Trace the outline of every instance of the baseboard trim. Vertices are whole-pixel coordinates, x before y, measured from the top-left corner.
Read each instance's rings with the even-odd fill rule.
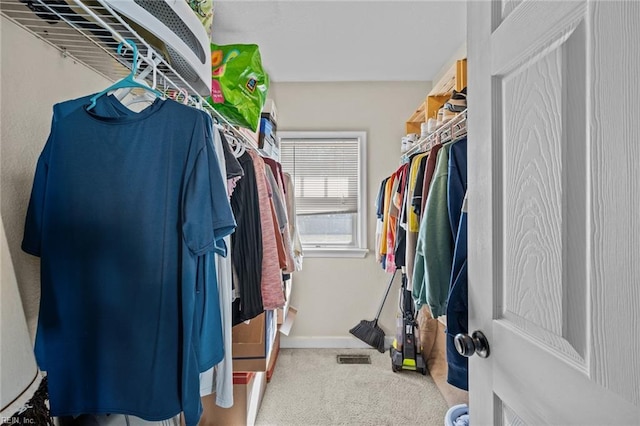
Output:
[[[289,337],[281,336],[281,348],[294,348],[298,349],[309,348],[331,348],[348,349],[352,348],[356,349],[363,348],[370,348],[372,347],[354,337],[333,337],[329,336],[323,337],[312,337],[298,336]],[[385,348],[388,348],[392,344],[394,337],[390,336],[385,336]]]

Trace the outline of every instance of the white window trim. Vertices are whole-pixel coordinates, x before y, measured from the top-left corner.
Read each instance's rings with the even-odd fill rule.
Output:
[[[369,251],[368,249],[356,248],[327,248],[307,247],[303,247],[303,253],[304,257],[313,258],[365,258]]]
[[[357,247],[324,247],[320,248],[316,247],[303,246],[303,252],[305,257],[322,257],[326,258],[345,257],[351,257],[364,258],[369,251],[367,247],[367,201],[366,203],[367,193],[366,181],[367,175],[367,136],[366,131],[278,131],[277,136],[279,140],[279,147],[282,143],[282,139],[358,139],[360,153],[358,165],[358,210],[357,233]]]

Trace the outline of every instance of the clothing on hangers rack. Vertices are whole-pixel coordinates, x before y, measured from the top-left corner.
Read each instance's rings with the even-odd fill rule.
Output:
[[[103,96],[96,99],[96,106],[88,112],[78,100],[56,105],[51,135],[40,157],[26,221],[23,250],[41,257],[48,273],[42,275],[42,300],[36,349],[39,366],[48,373],[52,414],[85,413],[133,413],[150,420],[171,418],[183,410],[188,425],[195,425],[199,417],[199,372],[220,362],[224,354],[219,331],[200,336],[192,331],[203,329],[198,311],[204,310],[215,317],[219,305],[215,281],[201,281],[201,255],[217,247],[216,242],[233,231],[235,223],[216,161],[208,159],[209,148],[203,114],[193,109],[169,100],[155,103],[140,113],[129,112],[113,97]],[[149,383],[155,383],[153,404],[149,404],[145,390]],[[163,229],[169,223],[183,223],[180,228]],[[191,347],[201,348],[203,352],[195,354]],[[161,296],[180,293],[180,298]],[[68,391],[81,388],[82,394]],[[186,140],[179,145],[171,140]],[[182,389],[177,395],[171,389]],[[76,210],[67,206],[83,206]]]
[[[203,397],[215,393],[216,405],[225,408],[229,408],[234,405],[233,384],[233,364],[232,357],[227,355],[232,353],[232,331],[233,321],[232,306],[234,295],[232,271],[233,267],[230,255],[224,256],[217,254],[207,253],[204,262],[207,267],[209,275],[215,275],[217,279],[220,307],[220,316],[222,331],[223,348],[225,355],[222,361],[214,367],[200,374],[200,396]],[[212,126],[213,136],[213,145],[221,172],[227,183],[227,196],[229,200],[233,191],[229,182],[234,179],[239,179],[237,169],[240,168],[240,178],[243,172],[240,165],[233,155],[226,155],[230,151],[228,145],[220,133]],[[225,236],[223,240],[225,247],[231,247],[231,236]],[[207,329],[202,329],[201,333],[212,333]],[[210,119],[209,115],[203,113],[206,117]],[[213,323],[208,321],[209,326]]]
[[[143,89],[147,92],[146,84],[152,88],[161,87],[152,104],[139,113],[130,110],[120,101],[108,93],[96,97],[95,105],[88,113],[82,106],[90,103],[90,96],[56,106],[56,128],[52,130],[51,144],[65,144],[65,150],[56,150],[56,155],[68,154],[75,160],[67,163],[89,168],[91,161],[97,162],[114,160],[114,164],[94,164],[94,170],[86,170],[87,176],[92,176],[87,182],[103,182],[99,179],[109,179],[121,183],[125,189],[114,194],[115,198],[129,194],[128,190],[136,190],[136,196],[131,195],[125,200],[112,200],[112,204],[91,210],[94,214],[89,218],[82,216],[83,212],[73,211],[75,215],[66,222],[64,230],[74,229],[80,233],[80,226],[88,224],[94,225],[97,229],[83,229],[86,239],[92,238],[93,247],[101,246],[101,255],[88,248],[75,251],[75,255],[84,256],[96,255],[90,261],[105,262],[94,269],[96,274],[108,266],[109,249],[117,246],[119,242],[109,239],[128,229],[127,235],[130,240],[129,249],[134,250],[148,248],[152,251],[163,244],[158,244],[160,236],[166,236],[165,229],[159,232],[145,231],[152,224],[134,220],[127,221],[122,215],[148,214],[150,218],[164,211],[176,212],[183,208],[190,210],[184,213],[185,224],[173,233],[169,232],[172,238],[181,233],[191,234],[187,248],[182,248],[184,262],[168,271],[167,279],[177,288],[175,292],[169,291],[170,294],[181,294],[182,300],[176,301],[171,297],[163,298],[164,303],[172,304],[185,303],[190,306],[180,306],[181,318],[168,315],[161,321],[146,321],[145,324],[162,324],[174,331],[178,330],[184,337],[183,341],[175,340],[172,333],[164,333],[155,340],[165,345],[162,350],[157,351],[164,356],[175,356],[183,360],[185,364],[176,369],[180,362],[173,362],[173,367],[165,365],[163,380],[176,380],[176,382],[160,386],[164,389],[180,389],[174,399],[161,395],[157,398],[145,399],[147,405],[135,411],[139,416],[149,418],[158,418],[172,415],[175,407],[181,407],[185,414],[186,424],[190,426],[195,424],[200,404],[197,391],[200,384],[200,391],[205,393],[215,388],[219,405],[229,406],[233,396],[221,389],[217,378],[215,385],[211,387],[213,378],[199,382],[194,373],[202,371],[219,357],[222,345],[218,344],[220,327],[215,323],[216,311],[216,293],[212,280],[218,279],[218,284],[224,282],[218,262],[220,256],[213,253],[222,253],[228,245],[221,242],[231,238],[223,236],[228,231],[216,230],[218,226],[225,225],[223,220],[209,227],[206,220],[198,220],[198,214],[207,214],[209,206],[214,210],[227,206],[235,213],[229,204],[233,204],[234,199],[242,200],[241,193],[236,194],[233,190],[233,185],[250,183],[250,179],[243,177],[245,171],[242,166],[250,162],[256,173],[265,177],[267,197],[260,196],[258,200],[268,200],[269,204],[259,205],[257,220],[263,221],[262,212],[267,222],[271,214],[271,230],[267,228],[255,234],[256,224],[249,225],[243,232],[246,239],[238,238],[232,247],[232,259],[233,270],[238,271],[248,264],[248,257],[233,251],[242,249],[247,240],[262,251],[261,258],[253,265],[254,269],[259,269],[261,274],[254,292],[262,305],[265,297],[268,306],[275,307],[282,305],[282,273],[284,269],[281,256],[266,253],[263,246],[264,241],[280,241],[276,247],[276,253],[287,252],[287,230],[292,229],[284,214],[295,214],[285,190],[294,192],[292,188],[293,182],[289,182],[290,188],[285,188],[284,180],[278,178],[266,180],[267,170],[262,164],[262,170],[253,163],[260,163],[252,154],[260,152],[255,142],[249,139],[235,128],[222,116],[169,64],[119,16],[110,8],[104,5],[101,0],[96,0],[96,6],[76,8],[73,13],[80,13],[99,27],[102,35],[100,38],[87,34],[82,27],[70,21],[56,4],[42,4],[47,11],[58,18],[61,23],[66,22],[80,34],[82,48],[76,51],[74,46],[69,47],[69,54],[78,56],[100,67],[100,72],[115,79],[128,75],[133,82],[134,77]],[[92,398],[94,403],[90,408],[73,408],[73,412],[85,412],[108,411],[112,416],[121,411],[132,411],[108,402],[115,388],[119,396],[119,401],[135,406],[146,393],[141,388],[154,381],[138,375],[151,370],[146,363],[142,368],[129,368],[130,364],[139,361],[136,356],[122,357],[115,353],[110,357],[109,347],[99,354],[87,352],[88,348],[77,348],[78,345],[71,345],[72,348],[85,351],[77,360],[72,357],[78,354],[61,345],[52,352],[48,352],[52,345],[47,345],[46,357],[54,357],[54,361],[45,363],[45,359],[41,358],[41,368],[49,374],[52,399],[52,411],[58,414],[65,404],[81,404],[83,398]],[[187,179],[158,179],[163,169],[156,164],[150,173],[145,166],[152,167],[153,161],[167,154],[164,150],[178,144],[162,143],[163,138],[173,136],[175,140],[183,140],[184,136],[194,133],[188,122],[205,120],[205,115],[224,128],[224,132],[212,131],[213,136],[219,135],[221,140],[226,139],[232,140],[240,160],[245,160],[242,165],[231,153],[229,142],[223,143],[223,151],[216,150],[218,161],[224,156],[226,169],[224,173],[215,171],[213,151],[208,144],[204,144],[203,149],[179,159],[187,161],[183,164],[187,168],[186,164],[206,171],[192,175],[200,184],[212,179],[217,181],[220,174],[222,181],[222,188],[226,188],[226,204],[218,199],[214,202],[208,199],[210,192],[197,190],[198,185]],[[103,313],[103,302],[123,299],[124,307],[115,302],[110,307],[124,311],[119,313],[121,321],[128,315],[141,315],[154,304],[145,299],[138,303],[142,308],[132,307],[125,304],[138,300],[132,297],[103,297],[102,293],[97,292],[90,297],[85,297],[85,306],[79,309],[60,309],[83,317],[74,319],[73,324],[80,324],[87,327],[102,327],[95,320],[96,313]],[[77,379],[76,375],[62,376],[57,371],[57,362],[66,362],[55,357],[56,354],[66,354],[72,362],[78,361],[79,371],[89,363],[93,363],[95,368],[85,370],[85,377],[101,378],[99,383],[89,384],[83,382],[83,388],[88,387],[86,394],[80,395],[68,390],[82,388],[69,383]],[[158,203],[153,203],[156,207],[162,206],[150,212],[143,208],[138,208],[140,203],[166,191],[151,186],[165,183],[172,185],[171,189],[179,188],[178,181],[191,185],[182,192],[191,200],[186,205],[174,199],[168,207]],[[121,140],[102,135],[85,122],[83,114],[88,114],[97,123],[102,123],[106,129],[111,127],[108,123],[119,123],[121,129],[134,129],[137,125],[145,128],[139,132],[128,142],[135,141],[123,147]],[[160,143],[158,149],[147,152],[144,160],[116,162],[117,154],[109,148],[121,148],[127,155],[132,154],[128,149],[132,147],[149,147],[152,140],[154,144]],[[138,330],[131,325],[138,323],[132,319],[119,335],[118,344],[126,344],[137,353],[146,353],[137,349],[137,345],[145,343],[153,333],[148,333],[133,344],[129,344],[128,329]],[[197,115],[194,110],[171,100],[163,100],[169,90],[180,91],[182,87],[188,92],[187,101],[189,105],[197,109],[201,112]],[[99,156],[83,151],[86,147],[75,138],[77,134],[86,135],[85,142],[99,136],[104,136],[99,143],[89,144],[98,149],[105,149]],[[127,56],[121,57],[114,47],[119,43],[130,45],[126,40],[131,40],[146,55],[135,58],[137,52],[122,52]],[[67,129],[63,131],[63,113],[73,113],[76,119],[83,123],[82,128]],[[42,223],[33,217],[44,212],[36,207],[31,210],[25,235],[33,233],[33,222]],[[45,304],[49,302],[52,291],[64,290],[63,286],[52,287],[45,283],[42,301]],[[46,201],[47,197],[39,198],[42,187],[40,180],[44,166],[39,168],[33,198]],[[188,339],[199,340],[201,344],[193,343],[200,348],[197,355],[179,352],[189,346]],[[191,328],[190,317],[194,312],[214,321],[206,324],[194,324]],[[262,274],[266,261],[276,265],[277,270],[270,266],[271,276],[275,277],[265,284]],[[69,197],[91,196],[92,191],[68,191],[62,196]],[[44,190],[62,193],[59,182],[48,182]],[[214,233],[215,243],[209,245],[198,239],[206,235],[209,231]],[[237,291],[243,309],[251,294],[244,291]],[[96,339],[109,340],[111,336],[100,331],[90,334]],[[70,178],[65,183],[71,188],[80,189],[84,186]],[[62,303],[73,304],[77,298],[60,299],[54,298],[52,303]],[[119,373],[126,373],[135,384],[120,382]],[[302,253],[298,248],[293,269],[299,269]],[[45,265],[52,252],[48,246],[41,255]],[[59,170],[59,165],[44,160],[47,170]],[[52,343],[45,333],[39,332],[41,342]],[[152,291],[146,292],[135,285],[130,285],[130,291],[137,289],[142,293],[154,295]],[[150,64],[147,68],[135,76],[142,63]],[[111,181],[108,191],[98,191],[102,194],[111,193],[115,187]],[[55,307],[44,307],[45,313],[40,317],[43,322],[47,321],[46,311]],[[103,369],[101,363],[104,356],[111,364]],[[149,362],[160,367],[166,363],[154,359]],[[167,161],[163,164],[179,166],[181,161]],[[135,171],[121,170],[128,165],[136,165]],[[227,377],[218,365],[217,377]],[[83,206],[99,201],[82,199]],[[167,117],[168,111],[175,111],[181,112],[173,117]],[[190,117],[179,124],[176,120],[183,115]],[[142,261],[130,268],[143,267],[147,264]],[[199,336],[194,330],[206,330],[208,325],[208,331]],[[49,234],[45,239],[38,240],[51,244],[51,239]],[[91,173],[97,173],[102,170],[101,176],[94,179]],[[198,277],[192,287],[192,272]],[[181,293],[196,288],[196,296],[191,293]],[[232,279],[234,287],[239,281],[235,275]],[[230,351],[224,350],[227,359],[231,360]],[[291,246],[299,248],[301,243],[294,241]],[[27,241],[25,249],[35,251]],[[104,44],[104,39],[112,39],[111,45]],[[162,268],[149,268],[155,271],[167,272]],[[56,33],[46,38],[53,41],[56,37]],[[197,248],[206,251],[196,256]],[[103,348],[102,344],[96,343],[93,348]],[[239,218],[247,210],[237,211]],[[156,239],[150,242],[144,239],[151,236]],[[290,262],[286,258],[286,269],[290,269]],[[44,353],[43,344],[38,346],[38,350]],[[207,128],[207,126],[194,125],[193,128]],[[280,206],[275,206],[273,200],[279,200]],[[214,264],[218,274],[211,273]],[[121,211],[112,211],[114,206],[118,206]],[[51,152],[47,151],[42,154],[43,159]],[[78,292],[78,296],[86,293],[86,289]],[[131,226],[138,225],[135,231],[131,231]],[[233,233],[235,239],[242,232]],[[220,298],[228,299],[220,291]],[[116,319],[109,324],[120,324]],[[140,282],[153,282],[153,280],[140,280]],[[193,197],[198,198],[200,203],[193,201]],[[216,213],[212,212],[210,216],[215,219]],[[203,281],[199,279],[205,276],[210,277]],[[112,69],[119,70],[117,74],[113,74]],[[226,276],[232,275],[227,268]],[[218,162],[218,168],[222,169],[222,164]],[[155,124],[156,130],[153,130],[151,124]],[[220,301],[218,305],[222,306],[225,302]],[[139,334],[143,331],[144,327],[140,327]],[[146,349],[154,347],[150,343]],[[178,224],[179,220],[169,221]],[[128,240],[123,237],[122,244]],[[211,135],[203,137],[205,141]],[[89,313],[89,307],[95,308]],[[162,131],[157,136],[155,131]],[[25,236],[25,241],[32,239]],[[181,272],[180,268],[189,269]],[[107,20],[104,16],[111,14]],[[44,276],[45,281],[51,277]],[[119,287],[112,291],[120,291]],[[100,394],[93,399],[95,393]],[[113,61],[105,60],[112,57]],[[202,226],[208,229],[198,229]],[[269,232],[265,238],[264,232]],[[79,241],[85,241],[78,236]],[[123,248],[122,253],[128,253]],[[101,314],[100,318],[108,316]],[[105,291],[110,287],[104,286]],[[57,177],[63,174],[58,172]],[[130,177],[133,181],[127,182]],[[50,223],[49,219],[44,223]]]
[[[376,205],[377,209],[376,253],[377,259],[388,272],[399,264],[404,266],[409,280],[408,285],[421,320],[427,333],[435,333],[436,328],[433,322],[437,317],[451,312],[453,321],[467,321],[460,308],[466,305],[466,276],[462,275],[462,259],[466,259],[466,216],[461,217],[462,201],[467,187],[466,170],[466,110],[440,127],[419,142],[403,155],[400,167],[381,183]],[[467,386],[466,362],[451,356],[451,373],[448,382],[465,390]],[[434,336],[424,334],[421,340],[428,345],[434,344]],[[452,310],[448,311],[448,303],[454,284],[457,290],[453,293]],[[425,354],[429,355],[430,347],[424,347]]]
[[[390,271],[394,270],[394,263],[390,261],[399,254],[413,260],[414,244],[409,244],[408,253],[402,249],[398,250],[396,236],[403,236],[402,232],[397,232],[396,222],[399,218],[403,229],[408,228],[409,233],[408,237],[412,242],[415,236],[410,234],[418,233],[418,225],[425,209],[432,177],[435,171],[438,152],[442,146],[448,143],[458,141],[466,135],[466,110],[437,129],[402,156],[401,167],[387,179],[385,184],[381,188],[378,198],[378,215],[380,223],[377,230],[377,237],[380,242],[377,247],[377,253],[381,261],[385,261],[383,267]],[[412,289],[412,283],[410,279],[408,289]],[[413,264],[407,267],[411,271]]]

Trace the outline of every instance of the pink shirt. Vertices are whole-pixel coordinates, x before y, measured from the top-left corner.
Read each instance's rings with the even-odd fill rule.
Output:
[[[278,250],[276,240],[274,219],[272,214],[272,210],[268,186],[265,173],[265,164],[263,159],[253,150],[248,150],[254,165],[256,176],[257,188],[259,197],[263,252],[261,288],[264,310],[272,310],[284,306],[285,303],[282,280],[282,275],[279,262]]]

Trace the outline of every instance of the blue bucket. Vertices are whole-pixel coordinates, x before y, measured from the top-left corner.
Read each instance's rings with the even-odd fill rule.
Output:
[[[468,414],[468,406],[465,404],[461,404],[450,407],[445,416],[445,420],[444,425],[447,426],[455,426],[455,422],[459,417],[463,415]]]

